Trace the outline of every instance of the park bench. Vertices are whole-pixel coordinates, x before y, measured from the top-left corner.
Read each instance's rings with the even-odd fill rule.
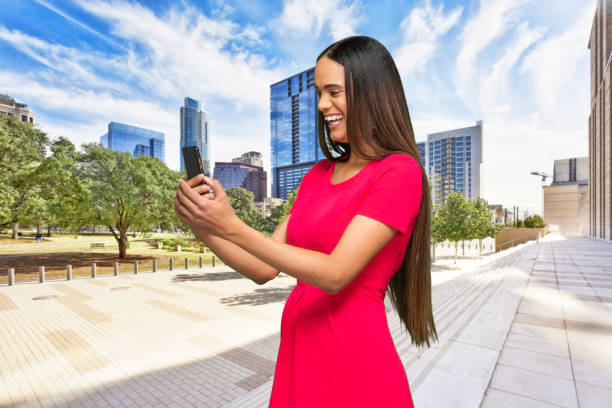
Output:
[[[105,246],[105,244],[103,243],[90,243],[90,249],[97,248],[104,248]]]

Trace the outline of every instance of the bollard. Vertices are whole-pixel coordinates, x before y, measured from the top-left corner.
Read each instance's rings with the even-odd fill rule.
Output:
[[[189,259],[187,258],[185,258],[185,270],[188,270],[189,268]]]
[[[67,269],[66,272],[67,274],[66,279],[68,280],[72,280],[72,265],[67,265]]]
[[[157,260],[155,259],[154,258],[152,268],[152,272],[156,272],[157,270]]]
[[[96,263],[92,263],[91,270],[91,276],[92,278],[96,278]]]
[[[39,281],[40,283],[44,283],[45,281],[45,268],[44,266],[40,266],[39,269]]]
[[[138,260],[135,260],[134,263],[134,274],[138,274],[139,268],[138,264]]]
[[[203,257],[200,256],[199,259],[199,268],[202,268],[203,266]]]
[[[114,262],[114,276],[118,276],[119,267],[118,262]]]
[[[215,267],[215,257],[213,254],[212,259],[212,267]]]
[[[10,286],[14,285],[14,268],[9,268],[8,271],[8,285]]]
[[[173,258],[170,258],[169,263],[169,271],[173,271],[174,267],[174,263]]]

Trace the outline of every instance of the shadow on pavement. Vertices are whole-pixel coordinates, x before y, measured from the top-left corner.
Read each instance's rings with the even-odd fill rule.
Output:
[[[212,272],[214,273],[194,274],[179,274],[175,276],[172,280],[172,282],[197,281],[220,281],[236,279],[246,279],[244,276],[237,272]]]
[[[283,288],[266,288],[256,289],[250,292],[220,299],[221,303],[231,306],[250,305],[261,305],[279,302],[285,302],[295,286]]]

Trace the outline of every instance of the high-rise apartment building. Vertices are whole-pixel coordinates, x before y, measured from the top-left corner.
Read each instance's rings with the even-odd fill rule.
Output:
[[[256,166],[263,167],[263,161],[262,154],[258,152],[252,151],[240,155],[242,156],[235,158],[232,159],[232,162],[242,163],[249,164]]]
[[[100,143],[105,147],[112,150],[128,152],[132,154],[136,157],[144,155],[156,158],[165,163],[165,137],[163,133],[143,128],[116,122],[110,122],[108,125],[108,132],[100,137]]]
[[[298,188],[305,173],[313,167],[315,163],[324,158],[318,142],[318,98],[314,84],[314,67],[293,76],[271,85],[270,90],[271,150],[272,197],[287,199],[289,193]]]
[[[237,162],[215,162],[214,173],[214,178],[219,180],[225,190],[236,187],[241,187],[253,193],[255,202],[259,202],[263,201],[267,194],[267,175],[263,167],[245,163]]]
[[[185,166],[182,151],[182,147],[189,146],[198,146],[200,153],[204,172],[209,178],[211,174],[210,169],[209,146],[209,117],[201,102],[185,96],[184,105],[180,109],[180,170],[185,172]]]
[[[473,200],[481,195],[482,138],[483,134],[482,121],[477,121],[475,126],[428,134],[426,142],[417,143],[417,149],[429,178],[429,182],[432,186],[432,204],[436,206],[444,205],[448,196],[454,192],[461,192],[465,197]]]
[[[588,46],[591,58],[591,91],[589,125],[589,197],[590,205],[589,226],[590,236],[612,241],[612,122],[610,118],[610,112],[612,105],[612,95],[610,91],[612,83],[612,69],[610,65],[612,58],[612,0],[598,0]]]
[[[26,104],[16,102],[15,99],[8,95],[4,94],[0,94],[0,114],[7,115],[19,119],[21,122],[33,124],[34,122],[34,113],[32,110],[28,109]]]

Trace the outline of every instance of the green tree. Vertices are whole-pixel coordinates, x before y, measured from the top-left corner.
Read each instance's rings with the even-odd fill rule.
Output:
[[[440,216],[437,209],[436,210],[433,215],[432,219],[431,232],[430,236],[433,247],[433,258],[432,262],[435,262],[435,249],[436,245],[446,240],[444,225]]]
[[[535,215],[529,216],[525,218],[524,223],[525,227],[530,228],[540,228],[545,226],[546,225],[544,221],[541,216],[540,216],[536,214]]]
[[[83,153],[79,159],[79,176],[87,191],[81,202],[81,208],[90,225],[107,225],[118,243],[120,259],[126,256],[127,233],[129,228],[147,228],[173,218],[173,197],[180,174],[167,169],[164,164],[149,157],[143,156],[135,158],[129,153],[112,151],[97,144],[88,144],[83,146]]]
[[[263,219],[261,231],[268,234],[272,234],[276,229],[280,223],[284,221],[288,216],[288,212],[291,208],[297,196],[298,189],[295,189],[294,191],[288,194],[288,199],[282,203],[272,208],[270,212],[270,216]]]
[[[13,239],[17,239],[19,224],[26,224],[37,220],[44,211],[45,203],[41,193],[41,186],[37,184],[35,175],[45,156],[48,139],[45,133],[30,125],[19,121],[16,118],[0,115],[0,227],[13,226]]]
[[[434,218],[432,233],[437,239],[444,239],[455,243],[455,257],[454,262],[456,264],[458,247],[458,242],[467,239],[470,235],[470,226],[472,213],[470,209],[470,205],[465,198],[460,192],[456,192],[449,195],[444,206],[439,207]]]
[[[479,239],[479,254],[482,255],[482,240],[488,237],[494,238],[501,228],[495,224],[493,218],[493,211],[489,209],[487,201],[479,197],[471,204],[472,211],[470,231],[470,239]]]
[[[56,227],[78,229],[82,224],[83,218],[83,210],[80,203],[83,196],[87,194],[84,184],[78,179],[77,170],[77,163],[79,155],[73,143],[65,137],[61,137],[50,144],[51,155],[44,159],[35,176],[37,184],[44,186],[42,190],[42,196],[45,202],[44,212],[40,216],[39,222],[45,221],[47,228],[47,233],[50,234],[51,227]]]
[[[263,221],[263,217],[261,213],[254,203],[254,194],[251,192],[241,187],[236,187],[228,189],[226,192],[229,201],[237,216],[248,225],[256,229],[261,229]]]

